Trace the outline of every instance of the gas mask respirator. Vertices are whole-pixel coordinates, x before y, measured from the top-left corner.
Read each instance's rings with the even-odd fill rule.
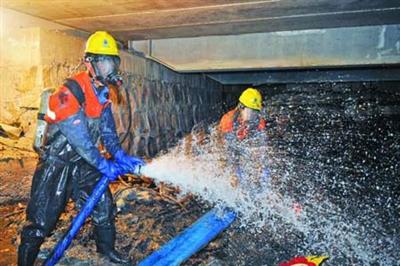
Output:
[[[85,57],[85,62],[89,69],[92,75],[99,81],[105,85],[112,85],[118,87],[122,85],[122,78],[118,71],[119,71],[120,62],[120,58],[118,56],[104,55],[89,55]]]

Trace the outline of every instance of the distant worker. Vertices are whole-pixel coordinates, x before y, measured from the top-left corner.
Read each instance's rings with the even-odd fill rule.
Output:
[[[223,116],[219,125],[219,129],[224,138],[225,144],[227,151],[227,160],[230,167],[232,167],[235,174],[232,178],[231,183],[235,187],[244,182],[247,174],[245,170],[246,166],[244,164],[245,162],[252,163],[249,159],[253,161],[257,160],[262,163],[267,163],[258,156],[265,156],[265,154],[254,155],[258,158],[249,158],[250,155],[246,152],[247,156],[243,161],[244,154],[249,145],[257,146],[249,149],[255,148],[260,151],[261,146],[266,144],[263,138],[266,127],[266,120],[261,116],[262,104],[262,98],[261,93],[256,89],[252,88],[248,88],[240,95],[238,105]],[[264,186],[268,175],[268,169],[265,165],[261,165],[255,181],[260,186]],[[252,140],[259,139],[253,142],[250,140]]]
[[[104,175],[112,181],[122,174],[127,173],[145,163],[140,159],[129,155],[121,148],[111,108],[111,103],[108,98],[109,86],[118,86],[122,84],[122,79],[118,72],[120,61],[119,53],[116,41],[111,35],[103,31],[97,31],[87,39],[84,60],[87,71],[78,74],[69,79],[48,98],[48,112],[41,118],[48,122],[47,139],[43,149],[33,177],[30,199],[26,210],[27,221],[21,232],[21,241],[18,251],[18,265],[33,266],[43,241],[54,229],[58,220],[66,205],[69,198],[73,199],[77,206],[82,206],[91,193],[98,180]],[[94,236],[98,252],[102,254],[115,263],[130,263],[129,259],[125,258],[114,249],[116,235],[115,222],[115,206],[110,190],[107,189],[96,206],[92,214],[92,222],[94,226]],[[100,142],[111,156],[110,160],[103,157],[98,148]]]

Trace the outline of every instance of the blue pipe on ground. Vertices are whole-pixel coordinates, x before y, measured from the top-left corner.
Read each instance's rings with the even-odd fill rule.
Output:
[[[149,256],[139,263],[139,266],[168,266],[179,265],[205,246],[234,221],[236,217],[236,213],[227,209],[219,210],[221,209],[214,208],[205,214],[192,225],[175,238],[171,240],[158,250],[154,252]]]
[[[44,263],[45,266],[52,266],[56,264],[63,255],[64,251],[68,248],[73,239],[76,235],[84,223],[86,219],[91,213],[99,200],[107,188],[109,184],[109,179],[104,175],[96,185],[90,197],[87,199],[85,204],[78,214],[74,219],[71,224],[69,231],[65,234],[62,240],[58,242],[51,255]]]

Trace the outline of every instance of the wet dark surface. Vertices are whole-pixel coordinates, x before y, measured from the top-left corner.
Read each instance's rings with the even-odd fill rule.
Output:
[[[25,158],[18,160],[0,160],[0,265],[16,265],[16,253],[17,233],[23,222],[25,215],[25,202],[28,200],[31,181],[31,176],[35,167],[36,159],[34,158]]]

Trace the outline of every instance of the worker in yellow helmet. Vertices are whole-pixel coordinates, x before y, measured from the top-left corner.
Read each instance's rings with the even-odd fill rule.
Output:
[[[239,102],[236,107],[225,114],[222,118],[219,124],[219,131],[223,134],[227,148],[228,156],[228,160],[234,167],[237,175],[233,177],[232,182],[233,186],[237,186],[240,178],[243,176],[242,169],[238,163],[237,157],[241,155],[241,151],[234,148],[234,143],[242,142],[247,139],[251,138],[259,132],[265,131],[266,127],[266,120],[261,116],[262,104],[262,97],[260,92],[256,89],[250,87],[243,91],[239,98]],[[262,176],[264,179],[268,174],[268,169],[264,168]]]
[[[264,119],[260,116],[260,112],[262,107],[262,97],[259,91],[253,88],[248,88],[243,92],[239,98],[239,104],[232,110],[231,110],[223,116],[220,122],[220,129],[222,133],[230,133],[234,132],[239,140],[242,140],[246,138],[250,132],[250,126],[253,125],[254,127],[254,122],[259,122],[255,125],[257,130],[262,130],[266,128],[266,123]]]
[[[91,76],[95,78],[99,82],[104,84],[106,83],[118,86],[122,85],[122,78],[118,74],[118,69],[120,64],[120,60],[119,53],[116,41],[111,35],[106,32],[102,31],[98,31],[90,36],[86,43],[85,56],[85,64]]]
[[[98,181],[105,175],[112,182],[120,175],[135,171],[144,162],[139,158],[126,154],[120,144],[111,108],[111,102],[108,98],[110,85],[118,86],[122,84],[122,79],[118,72],[120,61],[116,40],[108,33],[101,30],[91,35],[87,41],[84,58],[87,71],[79,73],[70,78],[49,97],[47,112],[41,119],[46,122],[48,127],[46,136],[47,142],[37,146],[40,151],[40,158],[33,176],[32,184],[31,197],[27,207],[27,222],[21,233],[21,241],[18,251],[18,265],[30,266],[34,264],[41,245],[54,229],[59,218],[69,198],[73,199],[77,206],[82,206],[93,190]],[[130,263],[128,259],[119,254],[114,248],[116,235],[115,224],[115,206],[111,192],[107,189],[96,205],[92,214],[92,223],[94,227],[94,235],[98,252],[114,263]],[[111,158],[104,158],[98,147],[99,143],[103,144]]]

